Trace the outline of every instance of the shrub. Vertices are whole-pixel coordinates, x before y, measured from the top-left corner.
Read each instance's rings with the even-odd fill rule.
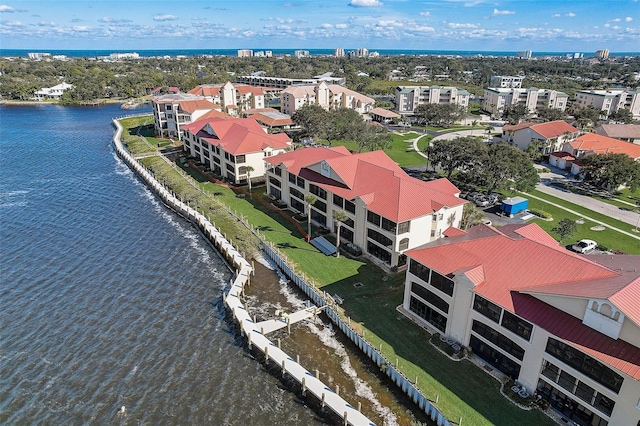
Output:
[[[551,214],[543,211],[535,210],[529,210],[529,213],[544,219],[550,219],[552,218]]]

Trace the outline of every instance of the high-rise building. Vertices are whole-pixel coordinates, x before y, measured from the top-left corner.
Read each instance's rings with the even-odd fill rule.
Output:
[[[308,50],[297,50],[294,52],[294,56],[297,58],[310,57],[310,54]]]
[[[520,51],[516,53],[516,57],[521,58],[531,58],[532,56],[532,51],[530,50],[526,50],[524,51]]]
[[[601,49],[603,50],[598,50],[595,52],[595,56],[598,58],[603,59],[608,59],[609,55],[609,50],[607,49]]]
[[[344,49],[342,48],[336,48],[334,51],[334,56],[337,57],[343,57],[345,56]]]
[[[237,51],[238,53],[238,57],[252,57],[253,55],[253,51],[249,49],[241,49]]]

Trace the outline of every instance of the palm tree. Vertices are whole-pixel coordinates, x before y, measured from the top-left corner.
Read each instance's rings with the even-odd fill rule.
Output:
[[[344,211],[340,210],[334,210],[332,214],[337,227],[336,246],[337,254],[336,252],[336,257],[339,258],[340,233],[342,223],[348,219],[348,217]]]
[[[248,185],[250,197],[252,200],[252,191],[251,174],[254,170],[255,169],[251,166],[247,166],[246,169]]]
[[[476,207],[473,203],[466,203],[463,207],[463,211],[460,226],[461,229],[464,230],[472,226],[482,223],[482,219],[484,218],[484,214],[479,210]]]
[[[477,126],[478,122],[477,120],[473,120],[471,124],[472,128],[471,129],[471,136],[473,136],[473,131],[476,126]]]
[[[494,128],[493,126],[487,126],[485,129],[487,133],[487,137],[490,141],[491,133],[493,132]]]
[[[311,194],[306,194],[308,195],[305,195],[304,199],[307,205],[308,232],[307,241],[308,242],[310,242],[311,236],[311,206],[317,201],[317,197],[315,195]]]

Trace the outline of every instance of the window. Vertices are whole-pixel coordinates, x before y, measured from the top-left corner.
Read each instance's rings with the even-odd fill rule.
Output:
[[[377,226],[380,226],[381,216],[371,211],[367,211],[367,221]]]
[[[430,275],[431,271],[429,268],[414,260],[410,260],[409,271],[414,275],[418,277],[422,280],[427,283],[430,281]]]
[[[513,379],[517,379],[521,368],[521,366],[490,346],[485,343],[472,334],[470,340],[470,345],[474,353],[499,370],[506,374]]]
[[[542,374],[550,379],[554,382],[557,382],[559,375],[559,368],[553,364],[545,360],[543,364],[543,367]]]
[[[305,209],[304,203],[300,202],[300,201],[293,197],[290,197],[290,206],[297,211],[302,213],[303,211],[304,213]]]
[[[392,248],[393,246],[393,241],[382,234],[372,229],[368,228],[367,229],[367,236],[371,239],[375,241],[388,248]]]
[[[305,187],[305,179],[302,178],[298,176],[296,178],[296,185],[301,188],[304,189]]]
[[[399,249],[400,251],[408,249],[409,243],[409,238],[405,238],[399,241]]]
[[[447,320],[445,316],[442,315],[418,299],[412,296],[410,299],[410,310],[428,322],[442,332],[444,332],[446,328],[446,324]]]
[[[239,155],[235,157],[235,162],[238,163],[242,163],[246,162],[246,156],[244,155]]]
[[[514,342],[491,327],[479,321],[473,320],[472,326],[472,330],[505,352],[520,360],[522,360],[524,356],[524,350]]]
[[[276,167],[272,169],[274,174],[278,176],[282,176],[282,170],[279,166],[277,167]]]
[[[326,226],[326,216],[312,209],[311,212],[311,219],[322,226]]]
[[[324,201],[317,200],[316,201],[313,205],[313,207],[321,211],[326,213],[327,209],[326,203],[322,202]]]
[[[333,194],[333,204],[340,207],[340,208],[344,208],[344,199],[341,197],[335,194]]]
[[[355,214],[355,205],[353,202],[346,200],[345,199],[344,209],[348,212]]]
[[[386,230],[394,234],[396,233],[397,226],[395,222],[389,220],[383,217],[382,218],[381,223],[381,227],[385,230]]]
[[[271,186],[269,190],[269,194],[277,200],[280,200],[282,195],[281,190],[278,189],[272,186]]]
[[[449,304],[439,297],[427,289],[416,283],[412,282],[411,290],[414,294],[418,296],[428,303],[445,313],[448,313],[449,308]]]
[[[615,403],[610,399],[600,393],[597,393],[593,406],[600,411],[608,416],[610,416],[614,407]]]
[[[289,193],[294,196],[301,200],[304,200],[304,194],[300,191],[295,188],[291,187],[289,189]],[[304,211],[304,209],[303,209],[299,211]]]
[[[295,175],[291,173],[288,174],[288,179],[290,183],[296,184],[296,175]]]
[[[226,169],[231,172],[235,172],[235,166],[232,164],[226,164]]]
[[[220,157],[213,157],[214,162],[218,164],[222,163],[220,162],[222,161],[218,158]]]
[[[454,288],[454,282],[450,279],[434,271],[433,270],[431,278],[430,284],[434,287],[446,294],[452,296]]]
[[[579,381],[574,394],[592,406],[595,393],[595,389],[587,385],[581,381]]]
[[[399,224],[398,225],[398,229],[397,231],[398,235],[405,233],[410,232],[410,221],[406,221]]]
[[[391,260],[391,253],[384,249],[378,245],[370,241],[367,241],[367,252],[377,258],[381,260],[387,264],[390,264]]]
[[[530,340],[532,328],[532,324],[526,321],[507,311],[504,311],[502,321],[502,326],[523,338],[528,341]]]
[[[242,175],[247,174],[247,170],[246,166],[240,166],[238,169],[238,174]]]
[[[269,182],[273,185],[279,188],[281,187],[281,182],[279,180],[272,176],[269,177]]]
[[[549,338],[547,344],[545,351],[590,378],[601,384],[614,392],[618,393],[624,380],[622,376],[603,364],[573,347],[553,338]]]
[[[474,300],[473,309],[495,322],[499,324],[499,321],[502,309],[500,307],[476,294]]]
[[[559,378],[557,383],[562,387],[572,393],[574,393],[574,389],[576,384],[577,379],[572,375],[565,371],[561,371],[560,374]]]
[[[327,198],[327,192],[323,189],[313,184],[309,184],[309,192],[315,195],[319,198],[326,200]]]

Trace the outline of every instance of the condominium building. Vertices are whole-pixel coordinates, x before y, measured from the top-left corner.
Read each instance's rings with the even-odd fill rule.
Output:
[[[490,87],[495,88],[521,88],[524,77],[522,76],[490,76]]]
[[[609,57],[609,53],[610,53],[608,49],[601,49],[603,50],[598,50],[595,52],[595,56],[598,58],[603,59],[608,59]]]
[[[264,158],[283,153],[291,148],[291,139],[284,133],[270,134],[252,118],[228,118],[217,117],[202,119],[183,126],[183,149],[192,156],[197,158],[216,175],[223,177],[236,184],[245,184],[250,177],[252,181],[264,179],[265,171],[265,165]]]
[[[395,107],[398,112],[404,115],[410,115],[414,114],[417,107],[424,104],[455,104],[465,108],[469,106],[470,93],[466,90],[454,87],[446,87],[434,85],[435,86],[398,86],[395,90]]]
[[[237,51],[237,56],[240,57],[252,57],[253,55],[253,50],[247,49],[241,49]]]
[[[219,106],[218,108],[231,115],[238,116],[243,111],[250,109],[260,108],[264,108],[265,96],[264,90],[260,87],[243,84],[233,84],[229,82],[223,84],[212,84],[198,85],[187,93],[202,96],[210,102]]]
[[[640,419],[640,266],[640,256],[616,255],[579,255],[565,249],[536,224],[506,225],[499,228],[480,225],[405,253],[409,259],[403,305],[404,313],[418,323],[441,334],[446,339],[471,348],[474,356],[481,360],[487,370],[498,370],[525,388],[527,394],[547,401],[564,423],[584,426],[603,425],[636,425]]]
[[[161,95],[151,97],[154,119],[154,126],[157,134],[161,137],[166,137],[175,138],[181,140],[183,135],[182,126],[197,120],[206,114],[212,112],[225,116],[227,115],[217,111],[221,107],[209,101],[205,97],[187,93],[177,93],[173,94]]]
[[[541,142],[541,154],[548,155],[561,149],[564,144],[575,139],[579,136],[579,130],[566,122],[561,120],[542,123],[524,122],[513,125],[508,124],[502,127],[502,140],[523,150],[527,150],[530,144],[537,142]]]
[[[295,51],[294,52],[294,56],[297,58],[309,57],[311,56],[308,50],[297,50]]]
[[[318,105],[327,110],[333,109],[346,108],[355,110],[361,114],[366,114],[374,107],[375,103],[374,99],[361,94],[342,86],[333,84],[328,84],[324,80],[315,85],[309,85],[291,86],[281,92],[281,111],[286,114],[293,115],[296,110],[305,105]]]
[[[342,48],[336,48],[334,51],[334,56],[337,57],[344,57],[345,55],[344,49]]]
[[[462,208],[466,201],[458,197],[460,191],[445,178],[427,182],[410,177],[390,158],[382,151],[353,154],[343,147],[318,147],[301,149],[276,156],[264,158],[269,165],[267,173],[267,193],[275,199],[283,201],[293,210],[303,214],[309,214],[316,225],[335,231],[333,216],[334,211],[344,211],[348,218],[341,226],[340,239],[362,248],[363,252],[386,268],[401,267],[406,264],[405,251],[442,237],[449,227],[458,225],[462,216]],[[317,200],[309,210],[305,201],[306,194],[313,194]]]
[[[344,86],[347,80],[343,77],[333,77],[329,73],[311,78],[293,78],[273,77],[258,75],[241,76],[236,78],[236,82],[259,87],[264,87],[278,89],[284,89],[290,86],[303,85],[315,85],[322,81],[325,81],[330,84],[335,84]]]
[[[581,107],[591,106],[603,112],[602,116],[607,116],[611,113],[623,109],[628,109],[632,114],[635,120],[640,118],[640,88],[634,89],[622,89],[600,90],[583,90],[576,92],[576,97],[574,105]]]
[[[636,161],[640,161],[640,146],[632,143],[594,133],[586,133],[571,141],[566,142],[562,147],[562,151],[558,152],[552,153],[549,160],[551,164],[564,169],[568,169],[573,175],[580,175],[582,164],[580,160],[586,156],[617,153],[618,154],[625,154]]]
[[[516,57],[521,58],[530,59],[532,56],[532,51],[530,50],[526,50],[524,51],[519,51],[516,53]]]
[[[528,88],[502,88],[493,87],[484,89],[482,105],[483,110],[493,115],[502,115],[506,107],[513,105],[525,105],[527,109],[528,113],[533,113],[539,108],[543,106],[564,111],[568,102],[568,95],[562,92],[548,89]]]

